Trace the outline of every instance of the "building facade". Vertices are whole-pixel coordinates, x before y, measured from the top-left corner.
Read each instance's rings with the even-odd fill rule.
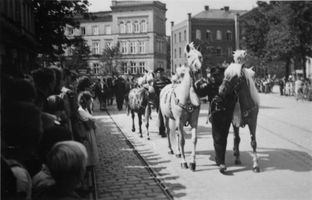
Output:
[[[34,17],[32,8],[32,4],[31,0],[1,0],[0,3],[0,64],[2,73],[7,73],[11,75],[20,75],[28,72],[35,68],[35,62],[37,54],[35,51],[39,45],[36,40],[35,33]]]
[[[151,71],[159,67],[166,69],[167,63],[166,54],[167,50],[166,41],[166,29],[165,25],[166,19],[166,5],[158,1],[118,1],[112,0],[111,11],[91,13],[94,16],[87,20],[82,18],[78,19],[80,23],[80,28],[75,30],[68,26],[67,35],[82,35],[86,41],[91,51],[91,55],[88,63],[92,73],[96,75],[104,75],[107,67],[101,60],[100,56],[105,48],[116,46],[118,42],[121,56],[118,60],[118,64],[122,74],[138,75],[143,73],[145,69]],[[70,57],[70,49],[67,49],[66,55]]]
[[[203,55],[206,60],[207,66],[202,66],[205,68],[209,68],[226,62],[228,63],[232,61],[232,55],[237,46],[235,39],[238,25],[236,20],[237,16],[243,14],[248,11],[236,10],[231,10],[227,6],[220,9],[209,9],[209,6],[205,6],[203,11],[193,16],[188,12],[186,20],[175,25],[172,21],[171,28],[171,34],[172,38],[171,45],[171,72],[174,73],[176,68],[186,64],[186,55],[184,52],[185,45],[193,41],[198,40],[205,42],[212,51],[208,55]]]

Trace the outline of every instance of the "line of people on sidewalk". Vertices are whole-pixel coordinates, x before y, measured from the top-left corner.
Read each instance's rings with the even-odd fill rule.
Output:
[[[1,126],[1,199],[80,199],[89,192],[89,185],[85,181],[89,172],[94,172],[94,167],[99,161],[95,136],[95,119],[92,115],[92,96],[90,92],[91,82],[89,78],[85,77],[78,78],[76,74],[66,69],[52,68],[41,68],[31,72],[31,74],[15,77],[6,74],[2,75],[1,91],[2,89],[1,102],[2,111]]]
[[[280,94],[282,96],[295,96],[296,100],[305,100],[312,101],[312,88],[311,81],[308,79],[304,79],[303,76],[299,75],[296,78],[290,75],[287,81],[286,82],[285,77],[281,78],[278,82]]]

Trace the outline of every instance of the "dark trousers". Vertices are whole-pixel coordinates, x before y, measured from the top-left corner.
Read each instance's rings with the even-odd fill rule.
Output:
[[[165,136],[166,135],[165,131],[165,127],[163,118],[161,110],[158,108],[158,113],[159,127],[159,135]]]
[[[218,165],[223,164],[225,164],[225,156],[227,143],[227,139],[231,122],[232,120],[232,115],[233,113],[221,111],[212,115],[211,120],[212,128],[212,132],[216,157],[215,157],[217,166]]]

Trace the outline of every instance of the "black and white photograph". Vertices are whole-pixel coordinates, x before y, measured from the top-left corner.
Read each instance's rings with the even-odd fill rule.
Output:
[[[1,199],[6,200],[312,200],[312,1],[202,0],[0,0],[0,63],[1,85],[1,174]]]

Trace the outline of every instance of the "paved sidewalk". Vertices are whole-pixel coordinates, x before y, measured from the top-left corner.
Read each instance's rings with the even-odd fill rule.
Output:
[[[146,200],[151,199],[170,199],[162,189],[148,168],[136,153],[135,151],[110,117],[106,112],[96,112],[95,115],[97,118],[97,140],[99,151],[100,161],[96,169],[96,176],[98,188],[98,199],[103,200],[110,200],[117,199],[115,200],[130,199],[142,199]]]

